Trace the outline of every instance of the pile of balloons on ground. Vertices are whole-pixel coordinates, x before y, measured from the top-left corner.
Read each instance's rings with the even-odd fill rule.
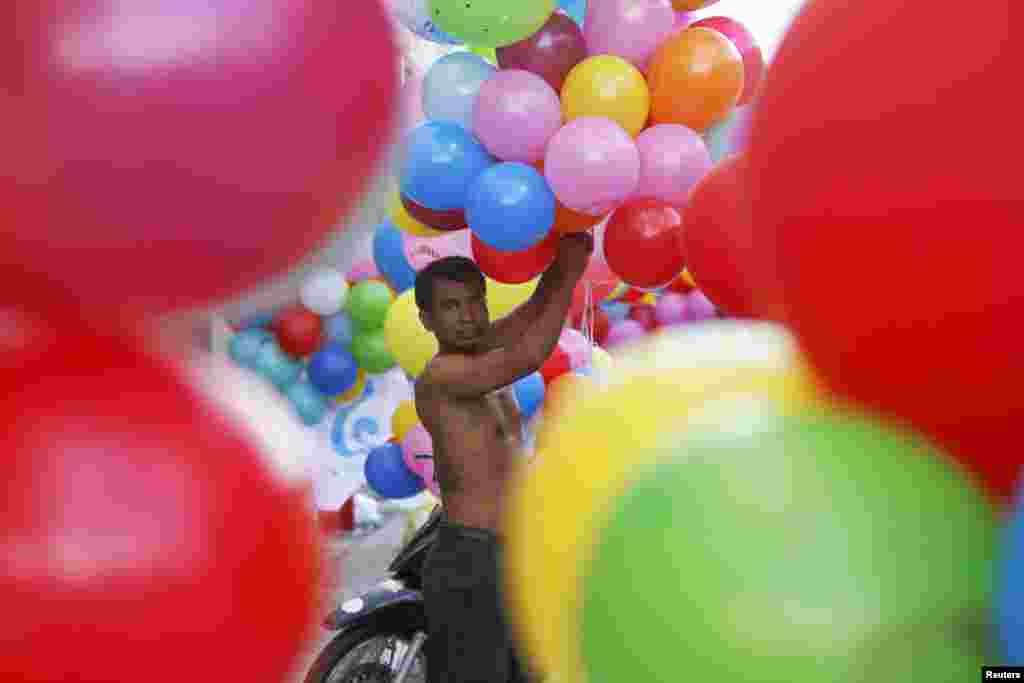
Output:
[[[397,117],[397,59],[392,27],[384,10],[371,1],[353,12],[347,4],[314,0],[250,0],[244,3],[117,2],[42,0],[1,9],[0,25],[17,31],[18,39],[0,41],[0,80],[7,122],[0,176],[0,250],[4,255],[0,308],[0,374],[4,469],[0,518],[0,678],[14,682],[244,680],[279,683],[291,675],[323,612],[322,553],[306,479],[287,475],[276,463],[294,460],[293,418],[264,401],[262,434],[234,416],[230,405],[245,379],[232,365],[212,363],[201,382],[188,354],[191,338],[157,337],[155,316],[215,304],[295,265],[339,223],[362,193],[385,151],[386,130]],[[360,68],[339,72],[338,65],[364,62]]]
[[[1024,209],[1008,163],[1024,150],[1019,135],[991,149],[951,142],[948,132],[980,119],[976,103],[999,95],[1024,56],[1009,31],[1010,1],[985,0],[972,27],[920,0],[883,6],[810,0],[789,32],[759,93],[744,151],[722,163],[693,188],[683,217],[688,271],[710,299],[728,312],[765,321],[721,321],[665,332],[622,352],[605,387],[578,382],[566,388],[538,436],[536,464],[520,483],[508,515],[507,591],[519,633],[535,663],[562,683],[723,679],[754,682],[969,680],[985,665],[1024,663],[1024,527],[1019,440],[1023,370],[1016,325],[1024,306],[1024,287],[1016,273]],[[928,35],[931,44],[957,48],[907,50],[907,35]]]

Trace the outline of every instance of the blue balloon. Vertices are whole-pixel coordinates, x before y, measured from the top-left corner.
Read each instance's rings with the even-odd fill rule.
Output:
[[[312,426],[322,422],[328,410],[328,402],[311,383],[304,381],[299,381],[290,385],[285,391],[285,395],[305,425]]]
[[[472,185],[466,205],[466,217],[471,230],[483,242],[500,251],[523,251],[541,242],[550,232],[555,220],[556,199],[544,177],[534,168],[523,163],[512,162],[497,164],[483,172]]]
[[[233,336],[229,343],[228,352],[234,362],[243,367],[254,370],[257,366],[260,350],[265,343],[274,342],[274,335],[267,330],[259,327],[253,327],[239,332]]]
[[[401,230],[390,221],[385,221],[376,228],[373,241],[373,256],[376,267],[396,292],[400,294],[414,286],[416,274],[405,255]]]
[[[584,23],[587,10],[587,0],[559,0],[560,8],[578,24],[582,27]]]
[[[267,328],[271,326],[276,314],[272,312],[252,314],[241,321],[239,327],[244,330],[252,328]]]
[[[629,316],[630,308],[630,304],[622,302],[613,301],[611,302],[606,302],[601,304],[602,309],[605,311],[609,318],[609,321],[612,322],[624,319]]]
[[[255,362],[254,370],[274,384],[278,389],[283,391],[298,380],[302,371],[302,365],[281,349],[275,340],[265,343],[261,346]]]
[[[352,353],[342,345],[335,342],[328,342],[310,358],[307,370],[310,383],[324,396],[333,397],[348,391],[356,382],[358,378],[358,365]]]
[[[420,205],[433,210],[452,210],[465,208],[469,188],[482,172],[494,164],[495,160],[478,140],[459,124],[449,121],[429,121],[419,125],[408,134],[398,174],[402,193]]]
[[[1003,554],[1000,581],[1000,593],[996,608],[999,638],[1001,642],[1001,662],[1010,665],[1024,665],[1024,500],[1019,497],[1020,501],[1006,530],[1006,547]]]
[[[370,450],[365,465],[364,472],[368,485],[382,498],[397,499],[408,498],[421,492],[425,487],[423,480],[406,466],[400,445],[393,441]]]
[[[544,399],[545,393],[545,385],[541,373],[536,371],[520,379],[513,384],[513,390],[523,419],[528,420],[534,415]]]
[[[344,346],[350,346],[352,341],[354,332],[354,325],[347,312],[342,311],[334,315],[327,317],[323,322],[324,335],[328,341],[332,341]]]
[[[439,121],[451,121],[459,124],[467,130],[472,130],[475,103],[482,84],[498,70],[479,56],[471,52],[453,52],[435,61],[424,77],[422,88],[422,109],[427,119]]]

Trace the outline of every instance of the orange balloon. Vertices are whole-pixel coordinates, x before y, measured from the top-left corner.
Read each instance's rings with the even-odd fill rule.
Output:
[[[653,124],[675,123],[685,125],[697,131],[703,131],[726,116],[737,105],[744,86],[744,71],[741,53],[729,39],[719,32],[705,28],[693,28],[682,31],[671,37],[660,46],[651,60],[648,76],[651,93],[651,119]]]
[[[719,1],[717,0],[672,0],[673,7],[677,11],[695,11],[709,6]]]

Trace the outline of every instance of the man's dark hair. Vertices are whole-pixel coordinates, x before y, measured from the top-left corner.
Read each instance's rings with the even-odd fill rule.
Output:
[[[432,306],[435,281],[439,279],[454,281],[467,284],[472,283],[478,283],[484,288],[485,279],[477,264],[471,259],[461,256],[449,256],[434,261],[417,273],[415,281],[415,298],[417,306],[421,311],[429,311]]]

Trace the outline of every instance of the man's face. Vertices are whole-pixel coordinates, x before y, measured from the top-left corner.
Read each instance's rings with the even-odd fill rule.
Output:
[[[430,311],[421,313],[421,318],[427,329],[433,332],[442,346],[466,352],[471,352],[477,349],[489,330],[490,324],[484,285],[440,279],[434,283],[432,307]]]

